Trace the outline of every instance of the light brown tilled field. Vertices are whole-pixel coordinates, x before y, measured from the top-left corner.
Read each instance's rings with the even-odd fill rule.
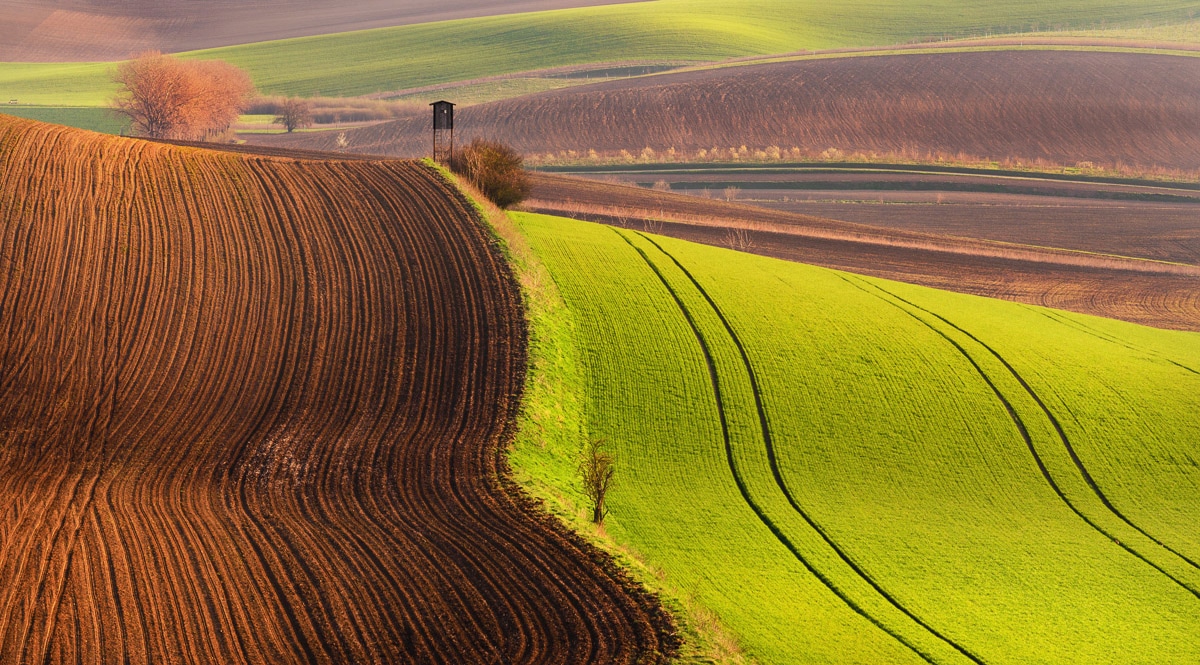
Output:
[[[1189,171],[1200,170],[1200,58],[1160,55],[1057,51],[1001,51],[835,58],[673,73],[549,92],[460,109],[458,123],[459,139],[484,136],[509,143],[526,153],[629,151],[635,159],[648,146],[659,156],[673,147],[680,159],[695,158],[698,150],[750,148],[799,148],[810,154],[828,149],[919,158],[936,156],[1035,161],[1072,165],[1080,162]],[[351,151],[402,156],[424,155],[428,148],[428,118],[413,118],[346,132]],[[303,135],[247,137],[258,142],[302,148],[333,149],[336,136],[311,132]]]
[[[518,290],[469,203],[431,169],[413,162],[317,161],[238,155],[114,138],[4,118],[0,131],[0,663],[517,663],[637,662],[673,648],[669,625],[654,601],[636,590],[612,563],[536,511],[507,481],[502,449],[510,437],[524,370],[524,327]]]

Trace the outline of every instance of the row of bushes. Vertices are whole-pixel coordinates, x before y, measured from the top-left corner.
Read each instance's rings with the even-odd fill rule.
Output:
[[[427,112],[427,105],[416,102],[387,101],[355,98],[314,97],[301,100],[307,105],[312,120],[318,124],[334,124],[344,122],[361,122],[390,120]],[[263,96],[252,100],[245,108],[244,113],[258,115],[281,115],[291,98],[279,96]]]

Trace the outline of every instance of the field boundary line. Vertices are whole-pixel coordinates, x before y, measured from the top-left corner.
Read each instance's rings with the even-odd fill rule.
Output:
[[[1072,320],[1057,313],[1052,310],[1048,311],[1044,308],[1039,308],[1023,303],[1019,303],[1023,308],[1041,315],[1054,322],[1068,327],[1106,342],[1112,343],[1132,351],[1155,356],[1164,361],[1190,373],[1200,375],[1200,372],[1188,366],[1166,357],[1159,352],[1132,345],[1125,341],[1097,330],[1081,322]]]
[[[1200,182],[1195,181],[1063,173],[1046,170],[1025,170],[949,164],[850,161],[836,162],[788,161],[774,162],[734,162],[681,161],[677,162],[560,165],[533,166],[529,170],[552,175],[608,174],[631,175],[691,175],[699,173],[734,176],[741,175],[774,175],[893,174],[972,177],[1040,182],[1100,185],[1173,190],[1187,192],[1200,192]]]
[[[924,325],[950,343],[972,366],[1004,406],[1020,432],[1044,477],[1058,496],[1075,514],[1096,531],[1200,600],[1200,592],[1176,577],[1110,533],[1085,514],[1066,495],[1059,483],[1054,479],[1041,455],[1037,451],[1027,427],[1009,400],[978,363],[961,345],[936,327],[892,300],[871,292],[839,273],[834,273],[840,278],[866,293],[873,295],[897,308]],[[986,345],[970,334],[938,315],[876,285],[868,284],[873,288],[893,298],[939,319],[975,341],[993,354],[1025,389],[1040,407],[1066,446],[1069,453],[1091,488],[1111,511],[1111,506],[1092,483],[1091,477],[1081,465],[1056,418],[1050,413],[1041,400],[1007,362]],[[1129,522],[1114,511],[1114,515],[1141,534],[1191,565],[1195,564]]]

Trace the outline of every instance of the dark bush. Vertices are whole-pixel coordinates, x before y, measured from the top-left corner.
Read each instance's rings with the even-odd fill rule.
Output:
[[[503,208],[507,208],[524,200],[530,194],[531,184],[528,175],[524,169],[522,157],[513,149],[505,144],[484,139],[475,139],[467,146],[455,152],[450,164],[451,170],[467,179],[495,204]]]

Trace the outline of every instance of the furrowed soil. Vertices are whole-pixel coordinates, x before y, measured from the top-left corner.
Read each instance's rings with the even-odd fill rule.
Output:
[[[649,147],[656,159],[706,159],[715,148],[727,157],[731,148],[746,159],[759,150],[856,153],[901,156],[915,159],[964,157],[1073,165],[1083,161],[1114,168],[1131,167],[1197,171],[1200,164],[1200,58],[1162,55],[1056,51],[1002,51],[898,55],[808,60],[671,73],[560,90],[460,109],[457,138],[463,142],[480,135],[505,142],[532,156],[572,151],[581,159],[591,152],[615,158],[622,149],[638,160]],[[400,156],[424,155],[428,150],[428,119],[416,117],[346,132],[350,150]],[[310,134],[281,137],[253,137],[257,141],[309,149],[334,149],[336,136]]]
[[[127,140],[7,118],[0,121],[0,663],[347,663],[554,663],[655,661],[674,648],[669,626],[654,600],[637,590],[611,562],[554,523],[514,489],[502,452],[511,438],[524,374],[525,340],[520,295],[491,237],[469,202],[431,169],[415,162],[324,161],[243,155]]]
[[[918,165],[816,164],[796,167],[761,165],[647,166],[618,170],[581,167],[558,172],[613,183],[635,184],[646,189],[668,190],[707,199],[728,200],[776,210],[897,229],[959,236],[1200,265],[1200,183],[1114,180],[1071,175],[993,171],[984,175],[947,167],[943,173]]]
[[[1078,227],[1079,215],[1057,216],[1052,208],[1042,214],[1040,230],[1022,229],[1017,219],[1005,234],[987,228],[986,219],[940,227],[930,223],[892,224],[886,209],[900,206],[871,206],[875,216],[857,223],[612,183],[535,173],[533,197],[524,205],[532,210],[669,235],[691,241],[960,292],[988,296],[1181,330],[1200,330],[1200,269],[1191,258],[1196,250],[1195,217],[1163,220],[1148,212],[1135,218],[1127,214],[1105,229],[1092,233]],[[1070,238],[1088,235],[1087,241]]]

